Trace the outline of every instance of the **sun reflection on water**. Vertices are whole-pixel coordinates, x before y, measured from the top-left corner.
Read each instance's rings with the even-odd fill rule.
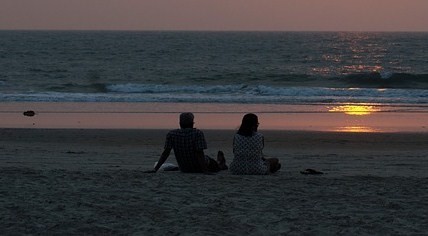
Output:
[[[339,132],[345,132],[362,133],[369,133],[378,132],[380,131],[376,129],[371,127],[365,126],[345,126],[343,127],[338,127],[334,129],[334,131]]]
[[[360,116],[369,115],[375,112],[379,112],[381,110],[377,107],[372,105],[340,105],[342,106],[338,106],[330,107],[328,111],[331,112],[335,112],[344,113],[348,115],[353,115]]]
[[[365,117],[372,115],[377,112],[381,111],[380,107],[373,104],[347,104],[343,105],[328,107],[328,111],[334,113],[343,113],[352,116],[356,117],[352,119],[346,119],[342,120],[347,123],[335,127],[333,131],[342,132],[354,132],[363,133],[382,132],[378,129],[375,129],[368,121]]]

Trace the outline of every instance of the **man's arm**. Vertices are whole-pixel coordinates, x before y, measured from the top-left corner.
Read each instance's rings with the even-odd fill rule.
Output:
[[[208,173],[207,163],[206,162],[205,155],[203,150],[197,150],[196,152],[199,164],[201,167],[202,172],[204,173]]]
[[[165,148],[160,157],[158,161],[156,166],[155,166],[153,170],[149,171],[146,171],[146,173],[156,173],[158,170],[165,162],[169,156],[171,151],[171,148]]]

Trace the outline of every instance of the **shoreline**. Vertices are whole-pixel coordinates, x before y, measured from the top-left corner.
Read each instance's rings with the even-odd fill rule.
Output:
[[[188,103],[55,103],[8,102],[0,104],[0,128],[53,128],[88,129],[172,129],[178,126],[178,117],[180,113],[190,111],[195,114],[195,127],[205,130],[236,130],[239,126],[243,115],[247,113],[254,113],[259,116],[260,128],[264,130],[283,130],[353,132],[428,132],[428,112],[425,107],[393,106],[382,106],[374,104],[340,104],[296,105],[262,104],[220,104]],[[31,117],[22,115],[26,111],[34,111],[35,115]]]

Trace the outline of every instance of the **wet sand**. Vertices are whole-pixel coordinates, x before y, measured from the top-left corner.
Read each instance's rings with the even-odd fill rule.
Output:
[[[237,130],[243,115],[250,112],[259,115],[260,129],[269,130],[294,130],[317,131],[364,132],[428,132],[428,106],[399,106],[372,104],[345,104],[339,105],[317,104],[295,105],[267,104],[217,104],[195,103],[95,103],[87,102],[83,103],[61,102],[6,102],[0,104],[0,128],[29,128],[44,129],[49,128],[64,129],[68,128],[75,129],[170,129],[178,126],[178,117],[180,113],[190,111],[195,114],[195,126],[204,130]],[[27,111],[33,111],[35,116],[27,116],[23,114]]]

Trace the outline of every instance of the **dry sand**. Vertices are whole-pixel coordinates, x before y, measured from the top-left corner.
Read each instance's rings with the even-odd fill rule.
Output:
[[[0,129],[0,231],[2,235],[20,235],[24,234],[41,235],[51,234],[60,235],[129,235],[297,235],[367,234],[384,235],[428,235],[428,133],[354,133],[275,131],[265,131],[265,154],[280,158],[283,168],[278,173],[268,176],[235,176],[225,172],[213,175],[191,174],[161,171],[155,174],[147,174],[142,171],[151,169],[162,151],[166,130],[14,129]],[[230,163],[232,153],[231,148],[233,131],[205,131],[208,147],[207,154],[214,155],[220,148]],[[307,168],[314,168],[326,174],[317,176],[305,176],[298,172]],[[176,163],[172,155],[168,162]]]

